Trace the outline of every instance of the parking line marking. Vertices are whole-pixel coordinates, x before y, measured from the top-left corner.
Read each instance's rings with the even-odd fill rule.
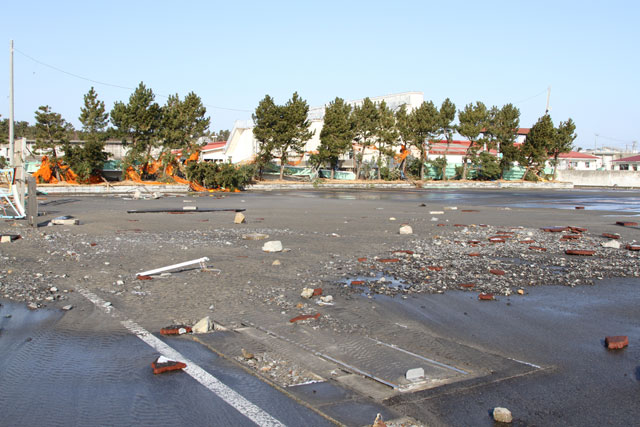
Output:
[[[286,426],[284,424],[256,405],[252,403],[193,362],[186,358],[177,351],[165,343],[136,323],[129,319],[121,320],[115,309],[99,297],[91,292],[81,288],[77,291],[96,306],[120,321],[125,328],[162,355],[169,359],[184,362],[188,366],[183,370],[197,381],[239,412],[260,426]]]

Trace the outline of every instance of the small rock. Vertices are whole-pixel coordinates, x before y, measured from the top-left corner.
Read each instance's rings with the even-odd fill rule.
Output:
[[[509,423],[511,423],[513,419],[511,413],[508,409],[500,407],[496,407],[493,411],[493,417],[496,422]]]
[[[73,309],[73,305],[67,305],[63,307],[62,306],[62,310],[68,311],[72,309]]]
[[[272,264],[272,266],[277,266],[281,265],[281,262],[278,260],[274,260]]]
[[[301,297],[306,299],[310,299],[313,295],[314,293],[314,289],[312,288],[303,288],[302,292],[301,293]]]
[[[247,240],[264,240],[270,237],[269,236],[269,235],[261,233],[251,233],[247,234],[242,234],[242,239]]]
[[[27,308],[32,309],[30,310],[34,310],[38,309],[38,305],[35,303],[31,302],[27,304]]]
[[[320,297],[320,300],[325,303],[329,303],[333,301],[333,297],[330,295],[326,295],[328,296],[324,296]]]
[[[237,224],[241,224],[246,222],[246,220],[245,215],[240,212],[237,212],[234,219],[234,223]]]
[[[117,280],[116,283],[116,285],[120,286],[124,285],[124,281],[122,280]]]
[[[524,290],[522,289],[518,289],[517,292],[519,295],[524,295]]]
[[[136,189],[133,193],[132,197],[134,198],[132,199],[140,199],[142,195],[140,190],[138,190]]]
[[[413,231],[411,226],[407,225],[403,225],[399,230],[399,234],[404,235],[408,235],[413,234]]]
[[[249,352],[243,348],[241,350],[243,358],[246,360],[250,360],[255,358],[254,354]]]
[[[276,252],[281,252],[283,249],[282,243],[279,241],[268,241],[263,245],[262,250],[265,252],[271,253]]]
[[[617,240],[612,240],[605,242],[601,243],[601,246],[607,248],[620,249],[621,245],[619,241]]]
[[[54,292],[52,293],[58,292],[58,288],[54,286],[50,288],[50,292]]]
[[[425,374],[423,368],[414,368],[407,371],[405,376],[408,381],[418,381],[424,379]]]
[[[443,215],[444,213],[444,211],[430,211],[429,214],[434,215]]]
[[[394,217],[390,217],[389,219],[390,221],[394,221],[397,219]]]
[[[383,420],[383,418],[381,414],[379,412],[376,417],[372,426],[373,427],[387,427],[386,423]]]
[[[197,322],[192,328],[192,332],[195,334],[206,333],[210,332],[213,328],[213,323],[208,315]]]
[[[106,301],[103,305],[103,307],[107,308],[112,306],[112,303],[107,301],[107,303]]]

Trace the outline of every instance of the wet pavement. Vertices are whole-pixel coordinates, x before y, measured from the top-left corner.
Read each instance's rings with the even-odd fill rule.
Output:
[[[150,363],[158,356],[157,352],[133,335],[120,331],[82,331],[81,324],[68,328],[60,323],[63,311],[45,309],[31,312],[22,305],[4,301],[0,310],[0,406],[2,410],[1,425],[57,425],[61,426],[82,425],[187,425],[191,426],[230,425],[256,425],[185,373],[181,372],[153,375]],[[201,345],[186,339],[164,339],[174,348],[228,386],[284,424],[289,425],[333,425],[329,421],[234,365],[216,355]],[[114,321],[104,316],[106,323]]]

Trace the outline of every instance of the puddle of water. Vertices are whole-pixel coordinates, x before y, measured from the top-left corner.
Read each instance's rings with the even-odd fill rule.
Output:
[[[395,278],[381,273],[379,273],[374,276],[360,276],[342,281],[346,285],[364,291],[360,294],[364,296],[374,295],[370,291],[370,287],[377,286],[375,287],[383,286],[386,288],[396,290],[402,290],[410,288],[411,285]],[[354,282],[366,282],[363,284],[351,284]]]

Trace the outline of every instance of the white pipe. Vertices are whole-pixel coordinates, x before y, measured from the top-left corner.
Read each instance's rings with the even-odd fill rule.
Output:
[[[204,262],[209,261],[209,257],[203,257],[201,258],[176,264],[147,271],[135,274],[138,276],[148,276],[163,272],[174,269],[191,265],[199,263],[204,267]]]

